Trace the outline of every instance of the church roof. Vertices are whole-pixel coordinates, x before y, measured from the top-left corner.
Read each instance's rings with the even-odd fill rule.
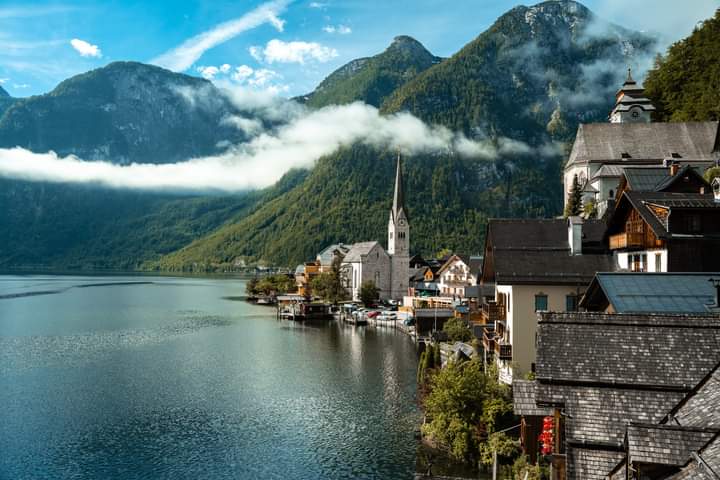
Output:
[[[643,123],[604,123],[580,124],[567,165],[594,163],[612,163],[620,165],[659,164],[665,159],[674,157],[682,162],[704,162],[709,163],[720,157],[717,146],[720,141],[718,121],[705,122]]]
[[[395,183],[393,202],[391,213],[391,218],[394,222],[404,214],[407,220],[409,217],[405,208],[404,194],[402,172],[402,163],[400,155],[398,154]]]
[[[375,241],[370,241],[368,242],[361,242],[353,244],[345,256],[343,261],[346,263],[357,262],[362,262],[362,257],[366,255],[377,245],[379,246],[379,242]]]

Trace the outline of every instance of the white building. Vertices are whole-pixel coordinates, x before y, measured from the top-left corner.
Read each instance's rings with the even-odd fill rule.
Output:
[[[480,268],[482,261],[482,257],[477,256],[475,257],[463,255],[452,255],[439,270],[437,274],[439,292],[440,296],[459,298],[465,298],[465,287],[477,285]]]

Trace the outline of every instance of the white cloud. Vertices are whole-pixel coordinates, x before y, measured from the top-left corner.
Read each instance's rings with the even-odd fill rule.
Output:
[[[262,62],[262,48],[258,46],[250,46],[248,50],[250,54],[253,58],[259,62]]]
[[[102,57],[102,53],[99,47],[88,42],[80,39],[75,38],[70,41],[71,46],[83,57],[89,57],[100,58]]]
[[[231,67],[232,66],[228,64],[224,64],[220,66],[219,70],[223,73],[227,73],[230,71]]]
[[[296,63],[303,64],[309,61],[326,62],[333,58],[338,56],[337,50],[314,42],[295,41],[287,42],[278,39],[274,39],[269,41],[264,49],[260,49],[260,47],[251,47],[250,50],[251,55],[260,61],[268,63]]]
[[[343,35],[352,33],[352,29],[348,26],[340,24],[336,26],[332,25],[327,25],[323,27],[323,31],[330,34],[338,33]]]
[[[313,1],[314,2],[310,2],[308,6],[311,8],[322,9],[326,8],[329,5],[326,3],[317,2]]]
[[[275,0],[261,5],[255,9],[236,19],[221,24],[210,30],[190,38],[177,47],[150,61],[152,63],[174,71],[184,71],[190,67],[208,50],[233,38],[246,31],[257,27],[265,23],[270,23],[279,31],[283,31],[284,22],[277,17],[287,6],[290,0]]]
[[[100,161],[86,162],[73,156],[61,157],[52,152],[37,154],[20,148],[0,149],[0,176],[28,180],[81,183],[95,183],[114,187],[155,190],[186,190],[195,191],[210,190],[233,191],[265,187],[274,184],[291,168],[311,168],[317,159],[338,149],[358,142],[379,148],[400,149],[406,154],[453,152],[458,154],[491,160],[501,153],[527,153],[533,150],[522,142],[502,138],[498,142],[474,141],[440,126],[430,126],[408,113],[383,116],[376,108],[359,102],[342,106],[332,106],[312,111],[306,110],[293,102],[281,102],[266,94],[259,95],[244,91],[231,94],[247,108],[254,100],[259,112],[264,108],[278,115],[289,114],[290,121],[271,130],[263,131],[257,118],[228,117],[223,121],[244,131],[256,134],[249,142],[235,146],[222,155],[195,159],[173,164],[134,164],[123,166]]]
[[[9,78],[0,78],[0,85],[4,84],[9,81]]]
[[[220,72],[220,68],[213,66],[199,66],[196,70],[206,79],[211,80]]]
[[[246,79],[253,74],[254,70],[250,67],[246,65],[242,65],[237,67],[231,76],[233,80],[240,82],[244,81]]]
[[[23,83],[25,84],[14,84],[12,85],[14,89],[26,89],[30,87],[30,86],[31,85]]]
[[[289,86],[278,83],[283,77],[277,72],[273,70],[264,68],[260,69],[254,69],[246,65],[237,66],[233,71],[231,64],[223,64],[220,66],[199,66],[195,69],[200,73],[203,78],[216,82],[221,85],[229,80],[238,84],[243,84],[258,89],[268,89],[275,93],[286,92],[289,90]],[[187,91],[183,93],[187,96]]]
[[[50,14],[66,13],[77,9],[77,7],[62,5],[50,5],[48,6],[38,6],[34,7],[32,6],[12,7],[0,8],[0,19],[17,18],[22,18],[52,15]]]

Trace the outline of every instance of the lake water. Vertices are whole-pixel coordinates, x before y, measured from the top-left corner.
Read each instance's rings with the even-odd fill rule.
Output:
[[[238,299],[245,291],[243,280],[157,277],[0,276],[0,479],[222,479],[413,478],[416,444],[414,433],[420,419],[415,398],[416,356],[412,340],[395,331],[343,325],[337,322],[316,326],[277,321],[272,308],[250,305]]]

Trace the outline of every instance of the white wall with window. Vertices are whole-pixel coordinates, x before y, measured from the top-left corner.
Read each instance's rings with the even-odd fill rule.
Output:
[[[633,252],[621,252],[617,253],[617,264],[619,269],[637,272],[667,272],[668,258],[668,253],[666,249],[654,249],[650,250]]]

